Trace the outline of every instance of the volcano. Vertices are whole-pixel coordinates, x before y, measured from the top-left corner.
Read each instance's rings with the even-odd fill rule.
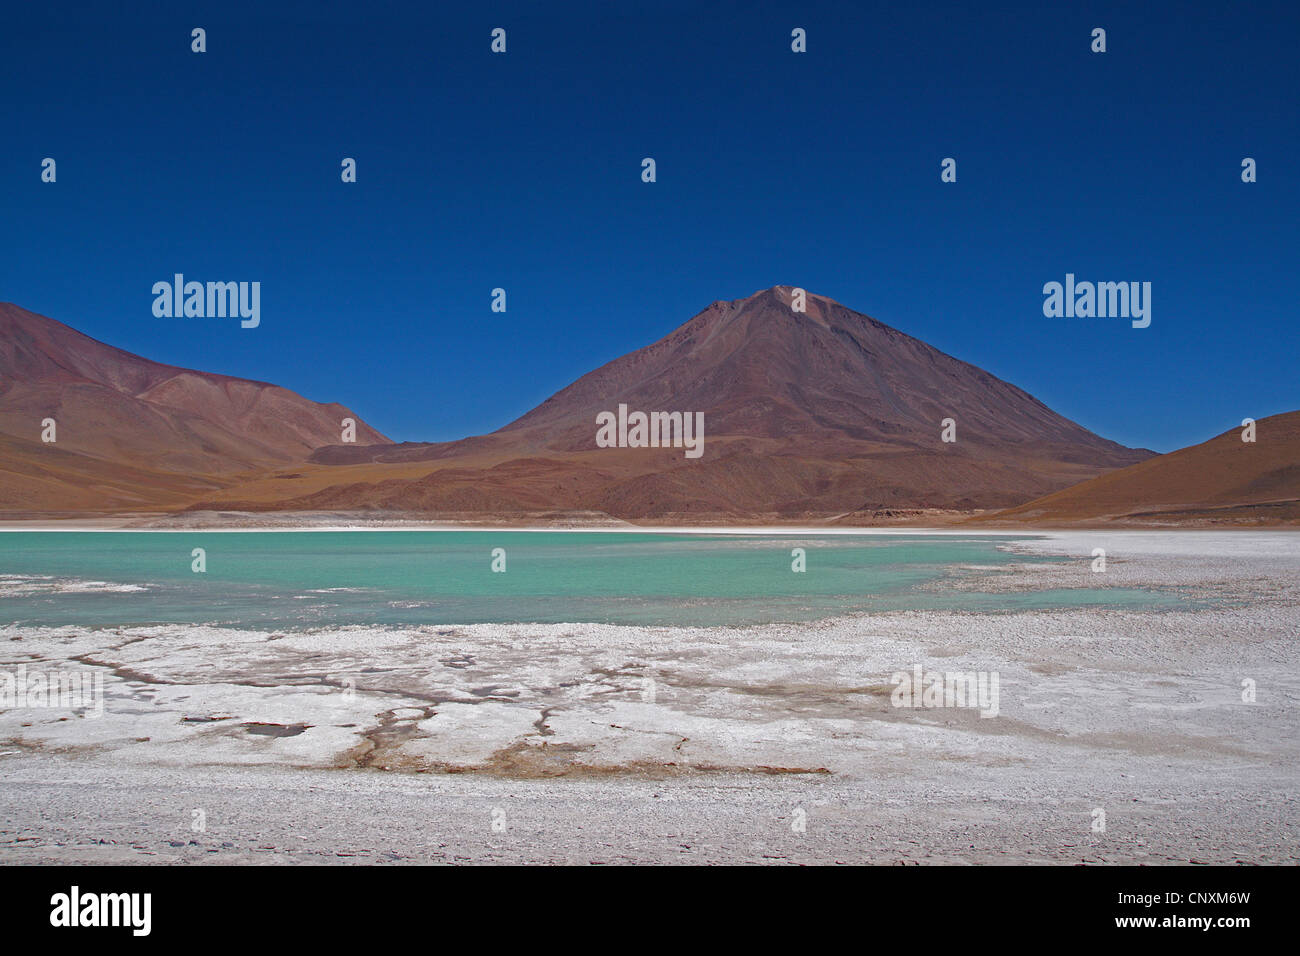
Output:
[[[310,492],[269,501],[238,497],[238,489],[207,505],[334,510],[365,508],[431,512],[594,510],[630,520],[718,517],[827,518],[851,521],[897,509],[981,509],[1010,507],[1153,455],[1111,442],[1054,412],[1016,386],[823,296],[807,294],[799,311],[795,289],[779,285],[742,299],[716,302],[658,341],[597,368],[496,432],[455,442],[333,446],[314,451],[310,461],[338,472],[327,478],[316,472],[303,480]],[[665,448],[599,448],[596,422],[620,407],[701,414],[708,430],[702,454],[693,459]],[[283,495],[286,486],[259,485],[257,494]],[[951,420],[956,441],[943,441],[945,420]]]

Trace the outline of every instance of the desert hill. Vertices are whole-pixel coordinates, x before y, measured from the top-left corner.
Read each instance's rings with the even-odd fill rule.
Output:
[[[340,441],[342,418],[357,416],[341,405],[315,403],[276,385],[157,363],[97,341],[57,321],[6,303],[0,303],[0,470],[0,508],[11,510],[95,510],[183,503],[231,483],[232,476],[305,459],[315,448]],[[357,420],[357,439],[378,445],[388,441],[382,434]],[[42,420],[56,421],[57,442],[42,443]]]
[[[1260,419],[1256,424],[1255,442],[1242,442],[1242,427],[1233,428],[1205,442],[1179,450],[1101,476],[997,514],[976,519],[981,523],[1024,523],[1038,525],[1221,525],[1300,524],[1300,410]]]

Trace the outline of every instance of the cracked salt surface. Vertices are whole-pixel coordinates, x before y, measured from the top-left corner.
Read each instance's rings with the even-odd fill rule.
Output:
[[[344,859],[605,860],[1008,861],[1297,861],[1300,677],[1295,651],[1300,628],[1300,534],[1081,532],[1010,546],[1073,555],[1075,560],[997,570],[995,578],[1014,588],[1098,587],[1097,577],[1124,587],[1185,587],[1203,599],[1190,610],[1081,609],[988,614],[920,611],[884,613],[790,625],[696,628],[569,624],[249,631],[207,626],[0,628],[0,670],[90,667],[105,674],[105,714],[98,719],[38,708],[0,712],[0,796],[9,814],[0,832],[0,860],[192,859],[199,849],[158,842],[192,805],[226,818],[213,859]],[[1000,716],[986,720],[970,709],[893,708],[891,675],[919,665],[933,671],[998,671]],[[269,793],[301,809],[297,821],[257,802]],[[792,833],[788,817],[797,804],[808,812],[808,834]],[[490,810],[505,805],[509,836],[490,831]],[[1091,833],[1091,810],[1107,808],[1109,833]],[[1093,547],[1108,549],[1105,575],[1089,570]],[[66,822],[51,823],[46,806],[68,807]],[[98,828],[111,833],[112,845],[84,842]],[[1255,682],[1257,703],[1240,699],[1245,679]]]

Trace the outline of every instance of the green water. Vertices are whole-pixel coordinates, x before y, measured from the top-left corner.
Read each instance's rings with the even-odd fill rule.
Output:
[[[115,626],[154,623],[185,623],[257,628],[505,622],[584,622],[702,626],[797,621],[868,611],[919,609],[995,611],[1091,606],[1141,608],[1178,606],[1180,597],[1157,590],[1090,588],[1017,593],[984,593],[943,588],[944,581],[976,573],[964,567],[1065,560],[1002,552],[998,536],[853,535],[820,537],[485,531],[481,532],[242,532],[238,533],[0,532],[0,624]],[[807,572],[792,572],[793,548],[805,549]],[[191,570],[194,548],[206,550],[206,573]],[[506,572],[494,574],[492,551],[505,550]]]

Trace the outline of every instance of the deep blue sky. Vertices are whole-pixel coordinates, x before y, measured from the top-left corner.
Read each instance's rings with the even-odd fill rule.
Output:
[[[4,221],[0,296],[154,360],[276,382],[319,401],[341,400],[395,439],[445,440],[499,428],[591,368],[661,337],[712,302],[787,283],[830,296],[1025,388],[1053,408],[1110,438],[1163,451],[1204,440],[1242,420],[1299,408],[1297,307],[1300,204],[1300,3],[1286,2],[827,4],[602,3],[127,4],[90,15],[57,3],[11,6],[0,25],[0,210]],[[1044,319],[1041,286],[1070,270],[1082,279],[1152,281],[1153,325],[1137,331],[1122,319]],[[150,286],[178,271],[195,280],[261,280],[262,327],[243,331],[234,319],[154,319]],[[1107,28],[1108,53],[1089,52],[1092,27]],[[340,183],[342,157],[358,159],[358,183]],[[790,52],[792,27],[807,28],[809,53]],[[508,29],[508,53],[489,53],[494,26]],[[957,158],[958,183],[940,183],[939,161]],[[207,28],[208,53],[189,52],[193,26]],[[490,289],[507,288],[508,313],[490,312]],[[40,183],[40,160],[57,159],[58,183]],[[642,157],[658,160],[658,183],[640,182]],[[1242,157],[1258,160],[1258,183],[1240,182]]]

